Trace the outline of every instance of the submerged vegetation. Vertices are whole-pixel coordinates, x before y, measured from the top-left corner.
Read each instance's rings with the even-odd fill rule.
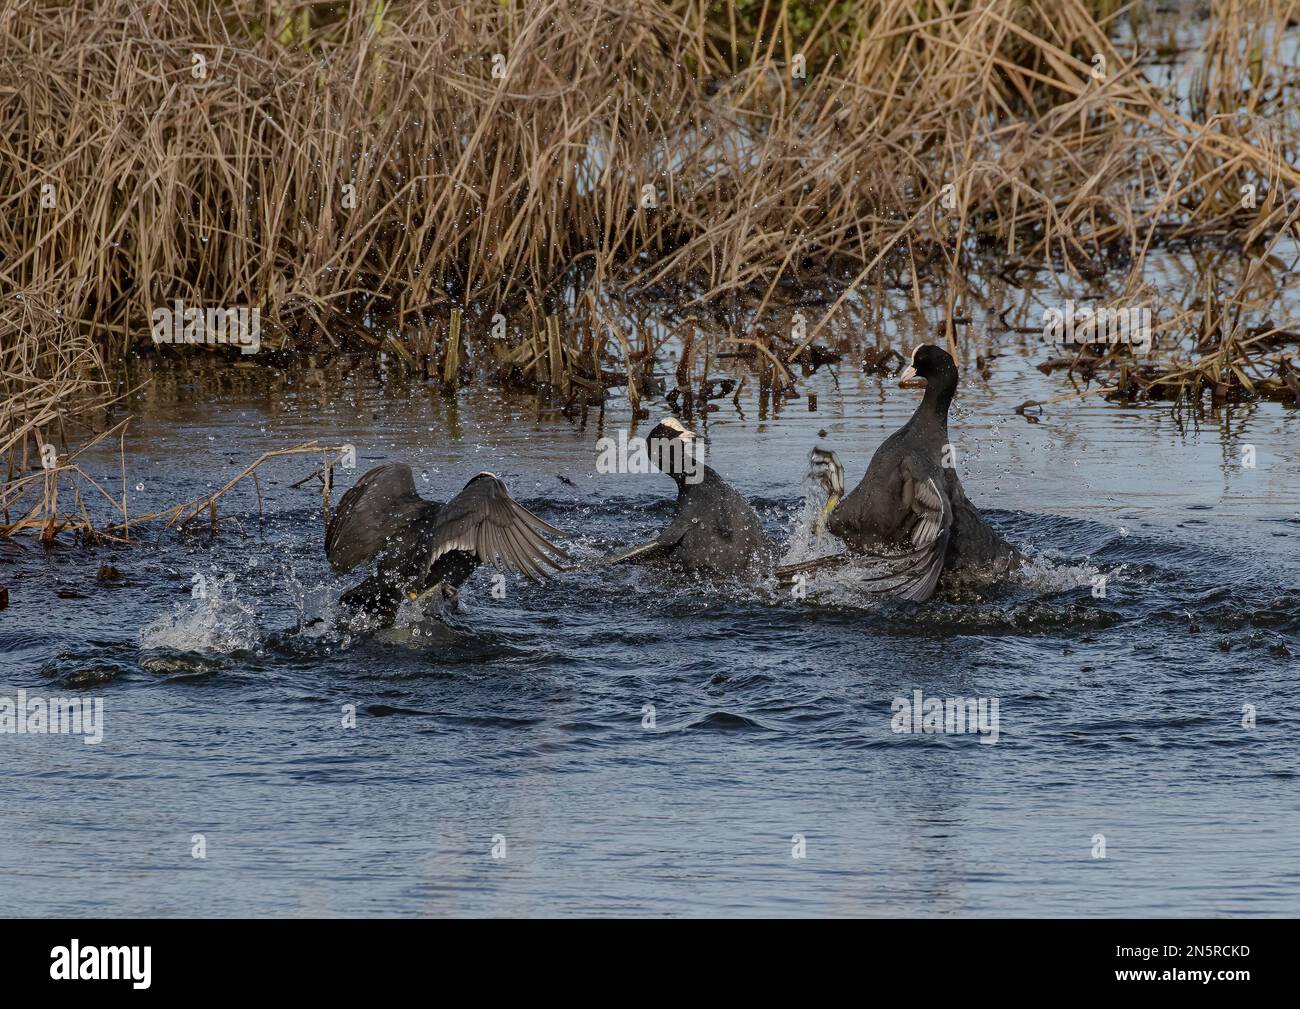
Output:
[[[472,0],[339,4],[236,0],[141,5],[130,0],[6,1],[0,9],[0,329],[4,358],[0,440],[9,478],[26,473],[79,406],[105,405],[105,367],[138,352],[198,353],[152,343],[154,311],[173,304],[260,308],[260,359],[282,362],[299,350],[380,352],[451,388],[481,369],[584,405],[621,386],[638,412],[659,347],[610,302],[669,300],[681,350],[675,391],[685,406],[732,391],[709,373],[720,357],[740,359],[767,397],[793,395],[794,367],[830,359],[828,328],[857,292],[902,291],[956,353],[982,296],[975,275],[1044,276],[1062,292],[1093,284],[1115,305],[1153,309],[1155,354],[1140,359],[1127,344],[1072,349],[1050,361],[1106,395],[1227,400],[1262,396],[1300,405],[1300,383],[1288,354],[1300,339],[1278,301],[1300,215],[1295,66],[1297,2],[1213,0],[1191,47],[1148,3],[1107,0],[849,0],[827,4],[796,0]],[[1160,290],[1145,273],[1153,250],[1211,246],[1237,264],[1178,291]],[[881,367],[897,349],[878,336],[854,363]],[[814,305],[805,330],[789,333],[789,305]],[[727,343],[704,340],[702,320],[721,326]]]

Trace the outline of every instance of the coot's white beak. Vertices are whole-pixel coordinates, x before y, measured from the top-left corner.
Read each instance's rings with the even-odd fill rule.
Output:
[[[899,386],[905,388],[924,388],[926,384],[925,379],[917,374],[915,367],[909,364],[899,376]]]
[[[685,443],[689,443],[698,440],[702,440],[698,434],[692,430],[686,428],[675,418],[670,417],[663,420],[661,425],[674,432],[675,438],[679,439]]]
[[[915,366],[916,357],[924,345],[917,345],[912,352],[907,366],[899,377],[899,386],[906,388],[924,388],[927,384],[923,377],[918,376]]]

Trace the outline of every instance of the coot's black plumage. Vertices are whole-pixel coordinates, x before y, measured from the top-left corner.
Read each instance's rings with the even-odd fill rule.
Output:
[[[830,491],[826,528],[846,544],[849,554],[781,568],[780,574],[787,576],[864,554],[884,558],[886,571],[869,581],[872,591],[918,601],[931,597],[943,571],[976,566],[991,571],[1003,570],[1020,555],[990,527],[965,494],[949,453],[948,413],[958,382],[958,371],[951,356],[939,347],[924,344],[916,349],[900,380],[925,379],[925,395],[910,420],[878,447],[859,486],[839,501],[838,490],[843,487],[842,467],[834,454],[814,450],[814,468]]]
[[[334,570],[343,574],[373,559],[376,563],[375,573],[339,598],[349,608],[365,610],[391,622],[404,596],[421,594],[440,586],[451,591],[459,587],[482,562],[516,571],[537,582],[562,566],[569,556],[545,537],[562,533],[512,500],[503,483],[491,473],[479,473],[446,505],[423,499],[416,491],[410,467],[404,464],[385,464],[369,470],[343,497],[326,531],[325,551]]]
[[[778,552],[756,514],[744,497],[696,455],[687,456],[697,442],[697,436],[671,417],[660,422],[647,436],[650,458],[657,468],[671,476],[677,486],[677,504],[672,523],[654,541],[610,557],[610,563],[659,563],[693,571],[729,576],[770,570]]]

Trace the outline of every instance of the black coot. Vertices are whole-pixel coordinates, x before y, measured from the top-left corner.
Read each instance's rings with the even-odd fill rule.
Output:
[[[958,384],[958,372],[952,357],[940,347],[925,344],[915,349],[909,365],[899,378],[903,384],[920,377],[925,383],[925,396],[908,422],[879,445],[860,484],[840,500],[844,473],[835,453],[813,450],[813,472],[831,495],[823,515],[826,529],[846,543],[848,553],[781,568],[777,574],[787,577],[842,563],[855,556],[868,555],[881,559],[884,572],[867,580],[868,590],[919,602],[932,596],[943,572],[976,566],[991,574],[1004,571],[1021,556],[989,526],[965,494],[949,454],[948,411]]]
[[[607,558],[612,563],[658,563],[689,570],[728,576],[769,573],[778,551],[748,501],[696,455],[697,435],[669,417],[654,427],[647,437],[650,458],[656,467],[671,476],[677,485],[677,505],[672,523],[653,541]]]
[[[325,552],[335,571],[343,573],[374,559],[376,572],[339,598],[349,608],[367,611],[390,623],[405,595],[419,595],[440,587],[452,594],[482,562],[519,572],[537,582],[563,567],[569,556],[545,537],[562,533],[512,500],[503,483],[491,473],[479,473],[446,505],[422,499],[416,491],[410,466],[388,463],[369,470],[344,495],[326,531]]]

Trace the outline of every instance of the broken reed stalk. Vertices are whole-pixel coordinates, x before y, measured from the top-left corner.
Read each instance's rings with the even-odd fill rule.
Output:
[[[562,391],[567,395],[567,388],[565,387],[560,320],[558,316],[553,315],[546,318],[547,349],[547,356],[549,367],[549,385],[552,390]]]
[[[131,527],[163,520],[163,531],[174,527],[183,529],[204,512],[208,512],[211,529],[217,531],[219,500],[245,479],[253,478],[260,515],[264,514],[258,471],[262,465],[273,459],[287,456],[321,453],[323,461],[322,507],[325,524],[329,521],[332,466],[343,457],[346,446],[322,446],[313,441],[295,447],[264,452],[216,492],[186,501],[159,512],[128,514],[125,498],[119,503],[75,460],[109,434],[124,428],[129,420],[123,420],[81,448],[71,461],[1,486],[0,499],[5,510],[17,505],[38,480],[44,491],[20,520],[0,525],[0,539],[6,539],[26,530],[40,530],[43,539],[49,540],[62,531],[78,532],[89,537],[124,542],[129,541]],[[94,488],[122,518],[118,523],[96,526],[83,505],[77,517],[59,512],[58,505],[58,487],[65,476],[78,500],[80,483],[84,481]]]
[[[342,459],[346,446],[320,446],[315,440],[296,447],[269,451],[263,453],[221,488],[212,494],[177,505],[167,511],[144,516],[146,520],[168,518],[163,530],[178,524],[182,529],[199,514],[206,510],[210,512],[214,531],[216,527],[216,504],[218,500],[245,479],[254,474],[261,465],[271,459],[285,456],[320,452],[325,457],[327,453],[333,453]],[[324,482],[323,499],[323,511],[328,522],[330,481],[327,475]],[[327,474],[332,463],[326,459],[324,468]],[[134,521],[138,523],[142,517],[137,517]]]
[[[444,389],[451,390],[455,388],[460,365],[460,350],[462,315],[462,308],[453,308],[451,313],[448,338],[445,353],[442,381]]]

